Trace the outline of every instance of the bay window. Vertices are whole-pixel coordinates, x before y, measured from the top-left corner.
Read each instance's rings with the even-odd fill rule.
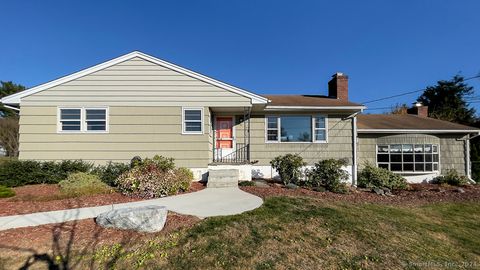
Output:
[[[383,168],[396,172],[434,172],[439,171],[439,146],[435,144],[392,144],[388,145],[377,145],[377,166]]]

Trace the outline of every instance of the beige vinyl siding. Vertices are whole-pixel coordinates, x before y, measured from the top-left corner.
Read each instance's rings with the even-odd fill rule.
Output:
[[[252,106],[249,98],[237,94],[169,69],[160,66],[139,58],[134,58],[69,82],[51,88],[22,99],[22,107],[81,106],[112,106],[121,107],[125,106],[132,107],[139,106],[143,107],[150,106],[215,106],[219,107],[244,106]]]
[[[376,144],[438,144],[440,147],[440,165],[441,173],[445,173],[449,169],[455,169],[461,174],[466,174],[465,151],[465,141],[461,140],[464,136],[463,134],[456,134],[448,135],[442,134],[438,135],[418,134],[399,134],[395,135],[383,134],[363,134],[359,134],[358,154],[358,158],[360,169],[367,162],[376,165]]]
[[[251,117],[251,160],[259,162],[255,165],[265,166],[270,165],[270,161],[278,155],[284,155],[288,153],[295,153],[300,154],[309,165],[313,165],[317,161],[330,158],[347,158],[350,165],[352,161],[352,120],[341,120],[348,115],[328,115],[327,125],[328,129],[328,143],[266,143],[265,136],[265,114],[256,114]],[[236,135],[238,142],[243,142],[243,124],[237,125]],[[285,112],[280,114],[276,113],[270,113],[266,115],[290,115],[294,114],[315,115],[316,113],[298,113],[294,112],[290,113]],[[318,113],[325,115],[325,113]]]
[[[110,161],[123,162],[129,162],[133,156],[150,157],[156,154],[175,158],[177,166],[198,167],[206,167],[210,160],[210,145],[208,140],[210,127],[210,113],[208,108],[204,108],[204,134],[189,134],[182,135],[182,107],[109,107],[109,133],[96,134],[88,133],[77,134],[73,133],[57,134],[57,107],[22,107],[20,121],[20,159],[52,160],[79,159],[101,163]]]

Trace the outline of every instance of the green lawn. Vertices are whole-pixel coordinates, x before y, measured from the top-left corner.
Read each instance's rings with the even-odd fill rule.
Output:
[[[120,268],[129,268],[133,265],[157,269],[351,269],[437,269],[441,268],[468,269],[480,269],[480,203],[443,203],[414,207],[399,207],[376,204],[366,204],[328,203],[309,198],[275,197],[267,199],[263,207],[240,215],[206,219],[188,230],[133,245],[123,246],[119,245],[105,246],[94,255],[98,264],[115,259],[108,265]]]

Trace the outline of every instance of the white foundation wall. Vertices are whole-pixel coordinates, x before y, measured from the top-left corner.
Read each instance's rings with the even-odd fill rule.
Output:
[[[252,178],[253,179],[260,179],[264,178],[265,179],[278,178],[279,176],[276,170],[274,169],[270,166],[257,166],[253,165],[251,170]],[[352,183],[352,166],[344,166],[343,168],[349,175],[348,183]],[[314,166],[305,166],[304,168],[303,166],[303,171],[314,168],[312,167]]]
[[[207,181],[208,179],[208,171],[210,170],[231,169],[235,169],[239,170],[239,180],[242,181],[251,181],[252,179],[252,171],[253,173],[252,165],[248,164],[244,164],[242,165],[211,165],[207,167],[209,168],[190,168],[190,169],[193,173],[195,182],[196,181]]]
[[[427,183],[431,181],[436,177],[440,175],[439,173],[430,173],[432,174],[426,174],[414,175],[408,174],[404,175],[400,175],[405,178],[408,183]]]

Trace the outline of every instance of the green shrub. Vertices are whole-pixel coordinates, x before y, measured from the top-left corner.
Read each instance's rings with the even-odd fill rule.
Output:
[[[313,169],[308,172],[308,176],[305,184],[314,187],[323,187],[327,190],[337,193],[348,193],[348,188],[346,182],[349,178],[349,174],[341,168],[347,165],[347,159],[327,159],[316,163]]]
[[[270,163],[273,168],[277,171],[284,185],[291,183],[297,183],[303,176],[302,167],[307,165],[307,163],[303,161],[303,159],[300,155],[296,154],[285,154],[287,155],[279,156],[275,157]]]
[[[177,178],[177,180],[179,183],[179,187],[180,191],[188,191],[194,178],[193,172],[189,169],[187,168],[181,167],[174,170]]]
[[[98,175],[103,182],[110,186],[115,186],[115,180],[122,174],[130,169],[129,165],[122,163],[110,162],[105,165],[99,165],[94,168],[90,173]]]
[[[87,172],[92,169],[93,164],[78,160],[73,161],[67,160],[60,162],[52,162],[54,161],[43,162],[28,160],[19,160],[13,159],[0,163],[0,184],[10,187],[20,186],[30,184],[55,184],[66,178],[70,173],[79,172]]]
[[[458,172],[454,169],[449,169],[445,175],[443,175],[439,176],[433,179],[432,183],[441,184],[447,184],[457,186],[469,185],[469,181],[467,177],[463,175],[459,175]]]
[[[360,173],[358,177],[358,186],[365,188],[379,188],[400,189],[407,189],[408,185],[405,178],[386,169],[373,166],[367,163],[364,168]]]
[[[15,194],[16,194],[14,190],[8,187],[1,185],[0,186],[0,198],[6,198],[15,196]]]
[[[117,178],[115,182],[116,185],[123,194],[146,198],[162,197],[176,194],[180,191],[187,191],[193,179],[193,174],[188,168],[171,168],[170,164],[166,164],[164,161],[168,160],[167,163],[169,163],[171,159],[167,159],[159,162],[151,161],[144,162],[140,165],[134,167]]]
[[[169,158],[158,155],[156,155],[152,158],[146,158],[142,160],[141,158],[137,157],[132,158],[131,163],[131,167],[144,166],[150,166],[152,165],[156,167],[161,170],[165,171],[170,170],[175,168],[174,158]]]
[[[255,186],[255,185],[254,181],[241,181],[237,184],[240,186]]]
[[[112,190],[107,184],[103,183],[97,175],[90,174],[81,172],[70,174],[66,179],[59,182],[60,191],[65,194],[72,196],[91,195],[95,194],[108,193],[112,191]]]

